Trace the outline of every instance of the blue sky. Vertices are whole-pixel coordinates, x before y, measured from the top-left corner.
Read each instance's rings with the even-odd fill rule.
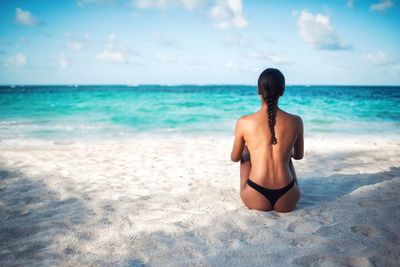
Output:
[[[285,76],[288,84],[400,85],[400,3],[394,0],[353,0],[299,1],[237,0],[72,0],[66,1],[38,0],[12,1],[2,0],[0,4],[0,84],[255,84],[260,72],[267,67],[275,67],[281,69]]]

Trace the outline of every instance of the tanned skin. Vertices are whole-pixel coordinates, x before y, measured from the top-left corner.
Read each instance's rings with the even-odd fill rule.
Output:
[[[298,116],[290,114],[277,107],[276,116],[275,132],[278,144],[274,145],[270,143],[271,135],[268,127],[267,106],[264,100],[260,97],[262,104],[260,110],[252,114],[241,117],[237,122],[235,132],[235,139],[231,155],[232,161],[237,162],[241,159],[243,153],[250,153],[251,161],[247,161],[241,164],[240,169],[240,196],[245,205],[250,209],[254,209],[264,211],[268,211],[272,210],[272,205],[265,197],[251,187],[246,183],[249,178],[254,182],[269,189],[279,189],[285,187],[294,179],[296,184],[274,204],[273,209],[278,212],[289,212],[295,209],[297,203],[300,197],[300,193],[293,164],[291,159],[299,160],[303,158],[304,152],[304,141],[303,124],[302,119]]]

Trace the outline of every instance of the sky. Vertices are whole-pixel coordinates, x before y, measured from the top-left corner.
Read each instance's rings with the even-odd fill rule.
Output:
[[[187,84],[256,84],[259,75],[265,68],[272,67],[280,69],[285,76],[287,84],[312,85],[400,85],[400,2],[395,0],[328,0],[322,1],[220,0],[2,0],[0,4],[0,84],[131,84],[162,84],[166,85]]]

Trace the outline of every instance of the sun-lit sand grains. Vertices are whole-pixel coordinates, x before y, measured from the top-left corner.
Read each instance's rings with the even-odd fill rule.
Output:
[[[43,144],[25,143],[0,143],[0,261],[2,266],[21,265],[126,265],[130,266],[193,265],[328,266],[396,266],[400,261],[400,231],[398,225],[400,218],[400,147],[398,142],[372,142],[351,140],[344,144],[342,140],[306,140],[305,160],[295,162],[303,197],[295,211],[287,214],[257,212],[246,209],[239,199],[239,165],[229,161],[232,140],[228,138],[195,138],[184,137],[176,139],[146,138],[130,141]]]

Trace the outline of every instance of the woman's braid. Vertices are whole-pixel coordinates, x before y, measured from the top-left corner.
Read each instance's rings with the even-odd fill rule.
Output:
[[[276,107],[275,109],[276,100],[274,97],[268,96],[264,99],[267,105],[267,107],[268,125],[270,130],[271,136],[270,143],[273,145],[277,144],[277,140],[275,135],[275,131],[274,127],[276,122]]]

